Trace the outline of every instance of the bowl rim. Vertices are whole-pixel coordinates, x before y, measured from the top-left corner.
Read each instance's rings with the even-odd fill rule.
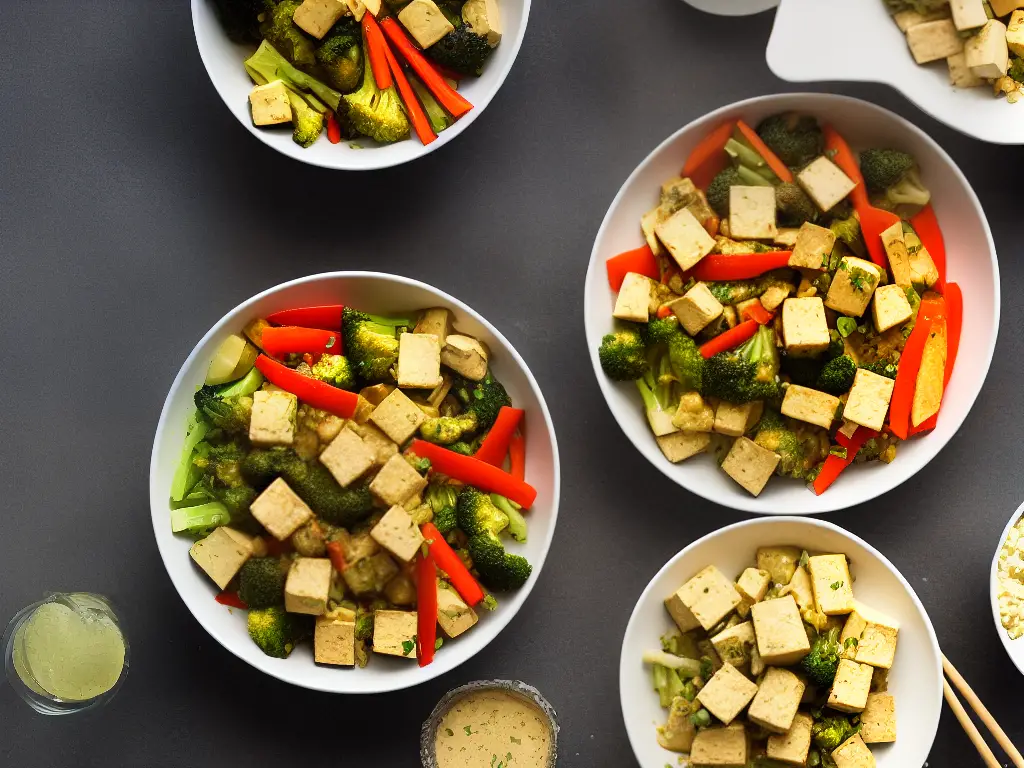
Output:
[[[998,337],[1001,308],[1000,273],[995,243],[981,203],[965,175],[949,154],[924,131],[892,111],[863,100],[843,95],[811,92],[784,92],[753,97],[730,103],[691,121],[675,131],[651,150],[627,177],[610,203],[595,238],[584,282],[584,326],[592,366],[607,407],[625,436],[638,452],[661,473],[682,489],[724,507],[765,516],[812,515],[827,514],[868,502],[896,488],[909,480],[932,461],[961,427],[975,404],[983,386],[978,387],[970,399],[970,403],[945,442],[929,458],[916,468],[907,467],[908,473],[891,483],[874,482],[860,495],[832,494],[824,508],[812,511],[776,511],[764,504],[759,497],[735,495],[725,500],[715,496],[701,485],[687,486],[671,473],[673,465],[654,448],[658,455],[651,459],[649,447],[643,447],[630,434],[619,410],[612,406],[610,392],[614,384],[603,374],[595,345],[589,343],[590,328],[587,322],[594,300],[587,288],[596,277],[593,273],[603,268],[601,247],[611,225],[613,214],[631,191],[635,181],[657,157],[686,135],[703,126],[714,124],[722,115],[751,109],[778,101],[809,99],[818,102],[816,109],[825,114],[832,105],[842,104],[895,119],[902,128],[924,142],[943,159],[963,187],[983,230],[993,271],[994,294],[992,304],[994,333],[985,355],[983,385],[990,369]]]
[[[999,584],[999,558],[1002,547],[1006,541],[1010,531],[1019,520],[1024,519],[1024,501],[1016,509],[1003,530],[995,551],[990,568],[990,599],[996,631],[1008,656],[1020,673],[1024,676],[1024,638],[1016,640],[1011,640],[1002,625],[998,600]]]
[[[250,121],[239,120],[231,108],[233,100],[227,87],[213,74],[205,47],[200,41],[196,9],[200,3],[208,3],[210,0],[190,0],[193,33],[198,51],[209,80],[232,116],[252,135],[262,143],[280,154],[311,166],[340,171],[373,171],[404,165],[426,156],[457,138],[482,114],[503,86],[520,52],[529,22],[532,0],[522,0],[522,23],[517,36],[513,39],[502,38],[501,46],[511,46],[511,54],[505,64],[499,70],[495,87],[476,99],[470,112],[458,120],[428,145],[422,145],[416,137],[411,135],[406,141],[416,142],[418,149],[411,157],[387,159],[391,153],[377,153],[382,159],[358,167],[318,160],[314,153],[301,153],[291,154],[270,141],[268,132],[257,129]],[[347,154],[339,151],[338,158],[344,158]],[[375,148],[360,150],[373,152]]]
[[[754,518],[738,522],[710,532],[689,544],[670,558],[650,579],[637,600],[624,632],[620,650],[619,669],[619,697],[624,726],[636,759],[640,762],[640,754],[628,727],[627,704],[622,684],[628,664],[633,665],[636,659],[626,657],[626,640],[635,630],[634,624],[640,621],[639,613],[642,605],[649,601],[655,585],[665,573],[674,567],[678,562],[698,548],[718,538],[726,536],[735,531],[750,527],[766,527],[789,523],[827,530],[846,538],[866,550],[899,581],[923,620],[928,640],[936,660],[933,695],[936,701],[942,701],[942,654],[934,627],[928,613],[916,592],[904,576],[888,558],[864,539],[834,523],[814,517],[786,515]],[[937,733],[940,719],[936,718],[929,741],[933,746]]]
[[[332,271],[305,276],[274,285],[241,302],[221,317],[198,341],[177,372],[162,406],[153,441],[149,473],[150,516],[161,561],[178,595],[197,623],[226,650],[256,670],[287,683],[312,690],[341,694],[376,694],[412,688],[454,670],[477,655],[502,633],[530,597],[549,554],[557,525],[561,490],[560,461],[556,433],[549,409],[540,386],[529,367],[515,348],[502,333],[478,312],[446,292],[422,281],[394,274],[369,271]],[[494,614],[489,621],[490,637],[481,638],[481,645],[450,667],[437,664],[419,667],[419,678],[410,684],[389,684],[396,678],[383,674],[377,677],[382,683],[359,691],[295,680],[286,670],[279,673],[276,667],[259,666],[236,651],[234,641],[208,625],[191,610],[190,604],[171,568],[171,558],[177,559],[181,553],[172,544],[178,540],[168,534],[167,516],[169,508],[157,508],[157,499],[163,498],[163,489],[155,489],[159,449],[165,431],[170,423],[173,397],[183,385],[187,374],[195,365],[200,351],[210,340],[261,300],[291,287],[328,280],[353,278],[396,283],[425,290],[435,296],[440,303],[460,311],[482,325],[509,353],[511,363],[521,370],[538,403],[551,447],[553,480],[549,530],[543,541],[540,555],[532,558],[533,576],[516,594],[518,603],[509,610]],[[347,676],[326,674],[316,680],[345,680]]]

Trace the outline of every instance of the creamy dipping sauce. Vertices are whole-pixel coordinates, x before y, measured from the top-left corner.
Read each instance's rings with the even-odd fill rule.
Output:
[[[547,768],[551,747],[551,727],[547,717],[536,705],[516,694],[495,690],[486,690],[468,694],[454,701],[438,726],[434,742],[438,768],[540,768]]]

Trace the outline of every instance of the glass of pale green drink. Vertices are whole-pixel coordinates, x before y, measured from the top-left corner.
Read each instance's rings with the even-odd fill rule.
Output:
[[[11,621],[3,637],[7,678],[14,690],[36,711],[49,715],[70,714],[97,707],[109,701],[122,683],[129,667],[129,649],[112,606],[103,596],[88,593],[55,593],[19,612]]]

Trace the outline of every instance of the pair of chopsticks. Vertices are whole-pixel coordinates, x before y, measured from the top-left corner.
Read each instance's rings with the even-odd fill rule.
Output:
[[[977,715],[981,722],[990,732],[1016,768],[1024,768],[1024,758],[962,676],[943,654],[943,668],[949,680],[943,679],[944,697],[962,727],[984,761],[989,768],[1002,768],[1002,764],[996,758],[955,693],[950,686],[949,681],[953,683]]]

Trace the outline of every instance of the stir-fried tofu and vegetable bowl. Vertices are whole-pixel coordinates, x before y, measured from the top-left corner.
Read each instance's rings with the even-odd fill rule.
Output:
[[[642,657],[667,718],[652,735],[663,749],[688,754],[691,766],[820,766],[824,768],[863,768],[876,765],[873,747],[897,741],[896,703],[887,683],[897,652],[901,623],[857,599],[855,577],[845,553],[812,553],[795,546],[763,546],[752,553],[747,567],[733,578],[711,563],[676,588],[663,602],[676,627]]]
[[[462,80],[480,77],[502,39],[503,27],[499,0],[214,0],[223,31],[232,41],[258,47],[243,64],[254,85],[248,97],[253,125],[263,130],[289,130],[295,142],[308,149],[324,135],[333,145],[349,140],[356,149],[371,143],[390,144],[414,137],[424,145],[429,144],[472,110],[474,105],[460,93]]]
[[[804,483],[816,494],[824,493],[852,463],[898,461],[901,443],[935,427],[957,354],[963,309],[960,287],[946,279],[945,243],[930,201],[927,173],[911,154],[885,145],[853,151],[842,136],[843,125],[826,125],[809,115],[781,112],[750,126],[742,120],[727,120],[705,136],[691,152],[679,176],[665,179],[654,203],[636,225],[644,245],[606,260],[614,329],[602,338],[596,357],[605,376],[616,382],[634,382],[636,408],[642,409],[659,448],[669,462],[700,461],[699,454],[711,454],[729,478],[756,497],[774,476]]]
[[[314,661],[324,666],[362,667],[383,655],[425,666],[488,620],[486,614],[525,585],[535,566],[524,556],[537,490],[526,480],[525,411],[518,408],[493,370],[494,354],[485,342],[459,328],[449,308],[428,306],[396,318],[369,314],[375,307],[330,306],[295,307],[250,320],[222,341],[209,363],[205,384],[196,391],[179,464],[170,485],[169,525],[175,536],[193,541],[188,553],[220,604],[244,611],[250,640],[268,657],[287,658],[298,643],[311,641]]]

